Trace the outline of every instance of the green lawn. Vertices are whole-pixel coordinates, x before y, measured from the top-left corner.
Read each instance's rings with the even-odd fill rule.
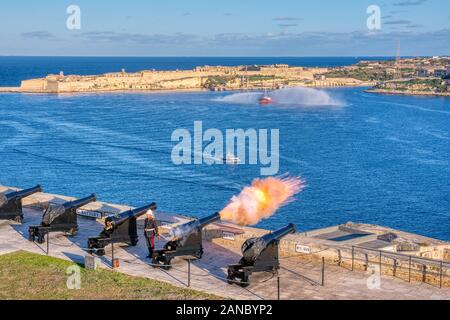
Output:
[[[82,300],[114,300],[118,299],[125,300],[144,300],[165,299],[172,300],[201,299],[221,299],[220,297],[193,290],[181,288],[159,281],[129,276],[121,273],[105,269],[87,270],[81,265],[81,290],[69,290],[66,284],[68,277],[66,273],[67,268],[75,264],[68,261],[55,258],[21,251],[0,256],[0,300],[11,299],[26,299],[65,300],[69,299]]]

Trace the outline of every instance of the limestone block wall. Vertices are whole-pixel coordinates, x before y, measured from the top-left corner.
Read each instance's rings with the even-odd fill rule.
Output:
[[[373,250],[359,248],[355,250],[351,245],[331,243],[325,240],[315,238],[313,232],[291,234],[282,239],[280,243],[280,257],[298,259],[299,263],[307,261],[320,261],[324,259],[327,264],[337,265],[350,270],[367,272],[369,277],[374,272],[383,275],[393,276],[408,281],[424,282],[436,286],[443,286],[450,287],[450,263],[437,260],[427,259],[417,256],[393,252]],[[242,245],[247,239],[261,236],[269,232],[262,229],[238,226],[228,223],[221,222],[207,226],[203,231],[205,240],[210,241],[225,247],[239,251]],[[38,193],[24,199],[24,205],[41,208],[45,208],[50,203],[62,203],[76,199],[75,198],[44,193]],[[131,207],[100,202],[95,202],[87,205],[82,209],[106,214],[116,214],[131,209]],[[424,247],[420,255],[426,252],[431,257],[439,259],[450,258],[450,244]],[[189,221],[187,217],[158,213],[157,217],[171,223]],[[0,193],[13,191],[18,189],[0,186]]]
[[[25,80],[21,82],[21,88],[25,90],[36,91],[34,90],[39,91],[45,90],[47,89],[46,84],[47,86],[47,81],[44,79],[33,79],[29,80]]]

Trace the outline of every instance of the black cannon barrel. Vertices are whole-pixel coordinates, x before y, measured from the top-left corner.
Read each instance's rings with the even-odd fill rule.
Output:
[[[36,193],[41,192],[43,191],[42,187],[39,185],[36,186],[32,188],[26,189],[20,191],[14,192],[9,193],[5,195],[5,196],[8,202],[14,199],[21,199],[29,196]]]
[[[197,227],[202,228],[209,224],[213,223],[221,219],[220,215],[219,213],[215,213],[215,214],[205,217],[193,220],[179,226],[174,229],[189,227]]]
[[[220,220],[221,218],[221,217],[219,213],[215,213],[215,214],[205,217],[198,219],[198,223],[200,228],[202,228],[209,224],[213,223]]]
[[[268,234],[262,236],[262,240],[267,244],[268,244],[275,240],[278,240],[282,238],[291,233],[295,233],[296,231],[296,227],[294,224],[290,223],[290,224],[280,229]]]
[[[105,219],[106,224],[108,224],[113,228],[115,228],[123,223],[129,219],[133,217],[137,217],[141,216],[147,212],[149,210],[156,210],[157,208],[157,204],[153,202],[149,205],[143,207],[130,210],[122,213],[117,216],[112,216]]]
[[[175,227],[171,230],[171,235],[176,239],[180,239],[185,238],[191,234],[191,233],[199,231],[201,229],[207,225],[217,221],[221,219],[220,215],[219,213],[215,213],[215,214],[205,217],[198,219],[196,219]]]
[[[69,209],[78,209],[92,202],[96,202],[97,200],[97,199],[95,194],[93,194],[89,196],[85,198],[84,198],[69,202],[64,203],[64,205],[63,205],[66,210]]]
[[[243,244],[241,249],[243,254],[243,261],[250,264],[254,262],[266,248],[270,245],[275,241],[279,240],[285,236],[296,231],[295,225],[291,223],[285,227],[263,236],[258,238],[253,238],[246,240]]]

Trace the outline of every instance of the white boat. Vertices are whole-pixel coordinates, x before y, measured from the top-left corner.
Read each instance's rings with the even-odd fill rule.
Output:
[[[237,164],[241,163],[241,162],[240,158],[235,156],[234,154],[229,153],[225,156],[223,160],[224,160],[226,164]]]

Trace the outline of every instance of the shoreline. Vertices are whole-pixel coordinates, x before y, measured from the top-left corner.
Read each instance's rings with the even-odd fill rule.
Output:
[[[73,91],[61,92],[55,92],[39,90],[34,91],[32,90],[21,90],[20,87],[15,87],[11,88],[7,87],[0,87],[0,94],[5,93],[36,94],[61,95],[84,94],[107,93],[165,93],[188,92],[195,92],[210,91],[210,90],[202,88],[173,89],[156,89],[158,90],[145,89],[139,90],[140,89],[127,90],[121,89],[113,90],[115,89],[99,90]]]
[[[439,97],[450,98],[450,93],[442,93],[422,92],[409,92],[394,90],[390,90],[372,89],[364,90],[364,92],[368,93],[377,94],[389,95],[406,96],[429,97]]]
[[[127,90],[121,89],[113,90],[115,89],[78,91],[54,92],[38,90],[35,91],[31,90],[23,90],[19,87],[0,87],[0,94],[18,94],[41,95],[72,95],[95,94],[106,94],[110,93],[131,94],[142,94],[187,93],[212,92],[218,93],[222,92],[254,92],[263,91],[265,88],[248,88],[244,89],[240,88],[230,88],[222,90],[217,90],[217,91],[204,88],[163,89],[154,89],[156,90],[148,89],[131,89]],[[374,94],[390,95],[397,96],[435,97],[450,98],[450,93],[413,92],[409,92],[393,90],[367,89],[362,91],[364,92]],[[298,86],[290,86],[285,88],[310,88],[317,89],[356,88],[363,88],[368,86],[366,85],[349,85],[337,87],[329,86],[316,86],[300,85]],[[274,89],[278,91],[282,89]]]
[[[64,95],[93,94],[100,93],[98,94],[117,93],[129,94],[138,93],[172,93],[195,92],[213,92],[217,93],[224,92],[262,92],[267,88],[261,88],[257,87],[253,88],[226,88],[222,90],[213,90],[205,88],[194,88],[172,89],[119,89],[113,90],[115,89],[77,91],[57,92],[38,90],[23,90],[19,87],[0,87],[0,94],[24,94],[47,95]],[[288,86],[281,88],[268,90],[271,91],[280,90],[290,88],[310,88],[317,89],[362,88],[369,87],[365,84],[359,84],[357,85],[344,85],[336,87],[337,86],[312,86],[308,85]]]

